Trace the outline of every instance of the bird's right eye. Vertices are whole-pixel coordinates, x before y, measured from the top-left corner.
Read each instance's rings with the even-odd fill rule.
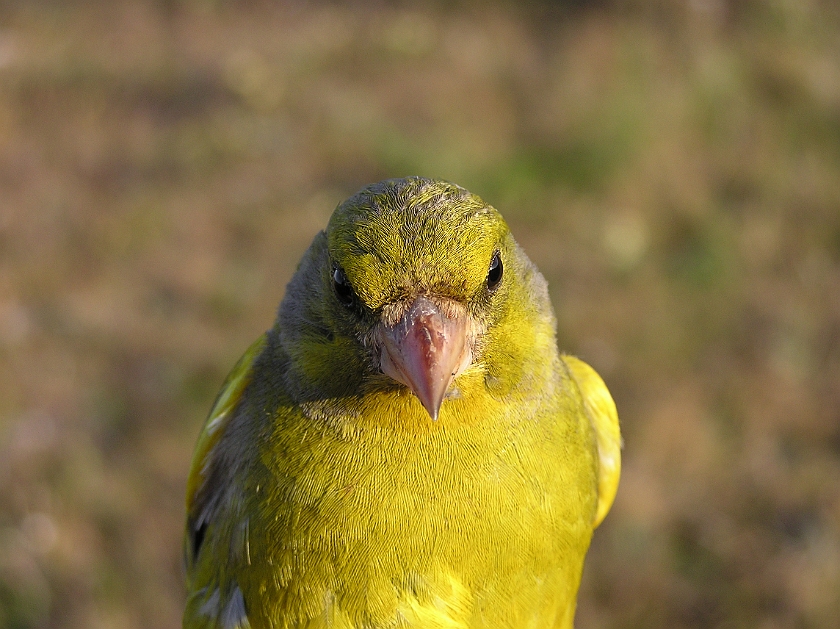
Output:
[[[332,280],[335,293],[339,301],[348,308],[354,306],[356,297],[352,287],[341,267],[335,266],[333,270]]]

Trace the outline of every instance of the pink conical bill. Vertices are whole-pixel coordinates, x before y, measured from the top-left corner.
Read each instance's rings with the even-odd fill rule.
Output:
[[[383,373],[406,385],[420,401],[433,420],[437,419],[441,404],[453,380],[471,361],[471,353],[466,337],[466,313],[460,316],[447,316],[430,298],[419,296],[402,318],[395,326],[385,328],[384,341],[380,358],[380,366]]]

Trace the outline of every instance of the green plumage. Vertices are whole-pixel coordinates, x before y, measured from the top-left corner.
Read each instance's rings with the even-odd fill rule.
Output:
[[[186,553],[189,596],[183,626],[277,628],[524,628],[571,627],[583,560],[595,525],[610,506],[618,480],[618,465],[604,469],[605,453],[620,462],[617,416],[606,388],[591,368],[556,351],[553,319],[544,280],[514,242],[501,216],[477,197],[451,184],[412,177],[373,185],[342,204],[308,250],[288,288],[275,324],[245,355],[227,381],[198,443],[188,488]],[[426,297],[465,322],[471,361],[454,379],[434,421],[408,387],[384,374],[380,367],[381,331],[394,324],[418,296]],[[505,265],[499,288],[488,289],[488,265],[497,254]],[[354,302],[343,303],[333,282],[340,268],[353,290]]]

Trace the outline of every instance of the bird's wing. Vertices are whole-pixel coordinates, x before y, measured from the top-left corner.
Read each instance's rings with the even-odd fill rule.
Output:
[[[265,333],[251,345],[229,374],[220,391],[199,437],[187,482],[187,526],[184,549],[189,595],[184,621],[184,629],[245,629],[249,626],[242,594],[230,571],[213,566],[215,557],[209,557],[219,552],[216,545],[205,550],[209,559],[205,559],[200,552],[209,542],[211,536],[217,541],[224,536],[230,549],[236,546],[247,547],[248,521],[227,514],[220,516],[220,510],[238,508],[238,501],[233,499],[237,490],[233,485],[234,472],[224,459],[229,457],[221,445],[222,438],[229,427],[252,376],[254,363],[266,345]],[[240,521],[235,531],[218,531],[214,527],[222,521]],[[237,558],[232,550],[223,554],[220,561]],[[244,543],[237,545],[236,538]]]
[[[617,491],[620,477],[622,440],[616,406],[604,382],[594,369],[576,357],[564,354],[563,359],[569,368],[581,392],[586,410],[592,423],[596,436],[599,458],[598,504],[593,524],[596,528],[605,517],[611,507]]]

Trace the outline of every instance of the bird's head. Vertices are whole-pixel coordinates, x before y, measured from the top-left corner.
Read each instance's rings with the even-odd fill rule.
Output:
[[[420,178],[389,180],[368,186],[337,207],[325,231],[317,238],[295,277],[308,276],[309,296],[303,308],[285,307],[285,315],[309,331],[295,340],[309,348],[301,358],[310,362],[330,348],[335,349],[333,378],[340,377],[348,363],[371,380],[409,388],[434,420],[459,376],[468,370],[494,371],[487,359],[511,357],[519,339],[503,337],[526,330],[530,319],[548,319],[553,343],[553,323],[544,282],[514,241],[502,216],[478,197],[451,183]],[[298,294],[307,289],[293,279],[288,294]],[[278,320],[284,325],[284,305]]]

